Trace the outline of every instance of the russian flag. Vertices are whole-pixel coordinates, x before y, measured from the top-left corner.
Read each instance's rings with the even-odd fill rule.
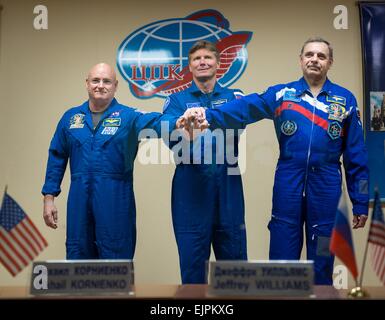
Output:
[[[355,280],[358,278],[358,271],[355,256],[352,238],[346,199],[345,192],[342,190],[337,210],[334,228],[333,229],[330,244],[330,249],[331,253],[338,257],[346,266],[350,271]]]

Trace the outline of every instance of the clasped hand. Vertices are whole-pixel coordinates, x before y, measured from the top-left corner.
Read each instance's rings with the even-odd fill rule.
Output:
[[[190,139],[194,139],[198,133],[208,128],[209,126],[208,122],[207,122],[205,113],[205,109],[201,107],[196,107],[192,108],[188,108],[182,116],[177,120],[176,125],[176,129],[184,129],[188,134]]]
[[[193,108],[188,108],[185,112],[178,120],[176,126],[176,128],[180,129],[182,128],[188,131],[191,129],[199,129],[202,131],[207,128],[209,127],[209,125],[206,119],[205,113],[205,109],[201,107],[195,107]]]

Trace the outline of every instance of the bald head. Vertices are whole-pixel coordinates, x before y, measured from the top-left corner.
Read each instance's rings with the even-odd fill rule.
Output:
[[[116,74],[113,68],[109,65],[105,63],[99,63],[92,67],[89,72],[86,81],[86,86],[89,96],[89,104],[92,111],[101,111],[107,108],[113,99],[117,88],[118,82],[116,79]]]
[[[92,78],[95,74],[96,73],[102,73],[108,75],[114,81],[116,81],[116,74],[114,68],[109,65],[110,64],[102,63],[98,63],[91,68],[88,74],[87,80],[88,79]]]

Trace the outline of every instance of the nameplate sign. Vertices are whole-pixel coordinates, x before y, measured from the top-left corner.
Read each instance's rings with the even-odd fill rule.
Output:
[[[69,294],[84,294],[84,295],[117,293],[132,294],[132,286],[134,283],[134,269],[132,260],[55,260],[50,261],[39,261],[33,263],[32,273],[30,287],[30,292],[32,295]]]
[[[258,296],[310,296],[313,292],[313,284],[314,280],[313,261],[290,261],[276,260],[274,261],[211,261],[209,264],[209,284],[208,291],[209,295]]]

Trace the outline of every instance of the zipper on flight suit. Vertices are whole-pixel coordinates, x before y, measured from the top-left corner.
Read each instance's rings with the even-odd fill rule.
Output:
[[[91,150],[92,151],[94,150],[95,136],[98,129],[99,124],[93,129],[92,133],[92,137]]]
[[[309,170],[309,164],[311,152],[311,148],[313,133],[314,124],[315,112],[315,107],[317,103],[317,98],[313,97],[313,102],[314,102],[312,114],[312,120],[310,136],[309,143],[308,151],[307,156],[307,161],[306,166],[305,179],[303,191],[303,197],[307,196],[306,195],[306,192],[307,182]]]
[[[100,124],[104,119],[105,117],[102,116],[99,121],[97,125],[92,131],[92,139],[91,150],[93,151],[94,149],[95,137],[98,130],[100,126]]]

